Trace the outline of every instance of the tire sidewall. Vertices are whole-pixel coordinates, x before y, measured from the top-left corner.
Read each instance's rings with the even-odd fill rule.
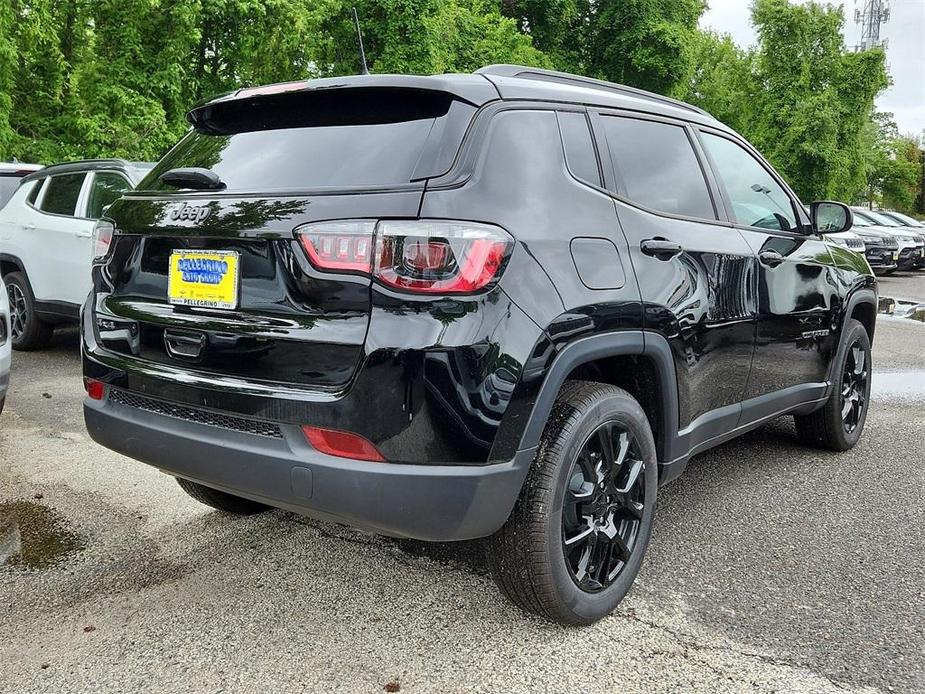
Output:
[[[830,423],[837,433],[846,449],[854,446],[860,438],[863,432],[869,408],[871,387],[873,375],[873,366],[871,345],[865,327],[859,322],[853,319],[848,324],[840,348],[840,355],[836,363],[837,371],[833,379],[832,405],[829,416],[834,420]],[[864,348],[867,363],[866,368],[868,373],[864,396],[864,406],[857,425],[850,434],[845,429],[841,414],[841,395],[844,377],[844,369],[851,346],[859,339]]]
[[[26,305],[26,320],[23,330],[18,339],[11,337],[11,343],[14,350],[28,350],[43,341],[35,334],[44,327],[39,324],[39,319],[35,312],[35,299],[29,282],[21,272],[12,272],[4,277],[5,286],[15,285],[22,292]],[[11,315],[14,307],[11,305]]]
[[[616,393],[598,400],[592,407],[578,415],[579,420],[556,463],[555,482],[551,499],[546,530],[550,574],[556,587],[562,611],[573,616],[575,622],[589,624],[611,613],[632,586],[644,556],[654,522],[658,477],[656,451],[648,421],[638,403],[628,396]],[[597,428],[605,422],[614,422],[626,427],[633,435],[644,462],[645,508],[635,546],[628,562],[612,585],[597,593],[586,593],[576,585],[568,569],[562,546],[562,516],[569,475],[580,449]]]

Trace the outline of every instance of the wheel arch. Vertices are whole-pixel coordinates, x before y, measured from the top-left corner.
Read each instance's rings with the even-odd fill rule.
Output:
[[[595,335],[579,338],[562,348],[547,371],[520,441],[520,451],[538,446],[555,401],[564,383],[571,378],[580,378],[619,385],[630,392],[640,403],[652,425],[659,463],[666,463],[675,460],[685,452],[679,450],[678,431],[678,394],[674,363],[668,341],[658,333],[639,330],[629,330]],[[639,370],[654,375],[655,384],[647,378],[639,379],[637,387],[627,387],[635,373],[626,371],[635,365]]]
[[[848,300],[845,311],[844,320],[852,318],[858,320],[864,325],[868,335],[869,340],[873,345],[878,303],[878,298],[876,293],[871,289],[864,288],[857,290],[851,294]],[[844,321],[843,322],[842,333],[844,330]]]
[[[13,272],[20,272],[25,278],[28,283],[29,279],[22,262],[17,256],[5,253],[0,253],[0,277],[2,277]],[[30,283],[30,290],[31,288],[31,281]]]

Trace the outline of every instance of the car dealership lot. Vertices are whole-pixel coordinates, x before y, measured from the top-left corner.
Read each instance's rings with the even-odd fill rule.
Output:
[[[562,629],[525,616],[503,599],[485,572],[476,543],[453,547],[400,543],[278,511],[245,519],[223,516],[192,501],[166,475],[97,446],[84,434],[80,406],[83,392],[74,332],[58,335],[52,351],[15,354],[10,395],[0,422],[0,516],[11,517],[35,567],[0,566],[0,691],[380,691],[394,683],[403,691],[799,691],[925,691],[925,513],[921,501],[925,484],[925,323],[889,317],[880,320],[874,347],[875,371],[909,374],[878,382],[866,432],[856,449],[839,455],[799,447],[789,419],[780,421],[694,459],[683,478],[663,489],[649,556],[635,587],[614,615],[587,629]],[[925,300],[925,276],[902,274],[881,279],[880,295]],[[921,383],[901,394],[895,384]]]

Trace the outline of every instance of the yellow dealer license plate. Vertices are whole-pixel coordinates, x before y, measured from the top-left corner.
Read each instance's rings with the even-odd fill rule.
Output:
[[[171,304],[226,309],[237,309],[239,289],[239,254],[234,251],[210,251],[176,250],[170,255],[168,281],[168,299]]]

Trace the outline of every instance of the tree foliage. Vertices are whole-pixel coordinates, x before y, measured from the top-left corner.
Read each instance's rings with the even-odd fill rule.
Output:
[[[804,198],[868,199],[909,210],[922,188],[921,141],[899,135],[874,114],[874,98],[888,84],[882,51],[847,52],[842,42],[842,10],[814,2],[791,4],[786,0],[754,0],[751,12],[759,43],[748,50],[736,46],[729,37],[698,30],[705,0],[3,0],[0,4],[0,157],[48,163],[72,158],[112,156],[149,160],[158,158],[186,130],[185,112],[200,100],[247,85],[356,73],[358,66],[356,39],[350,8],[355,5],[360,14],[370,70],[381,73],[468,72],[487,63],[506,62],[558,68],[681,97],[704,108],[754,142]]]

